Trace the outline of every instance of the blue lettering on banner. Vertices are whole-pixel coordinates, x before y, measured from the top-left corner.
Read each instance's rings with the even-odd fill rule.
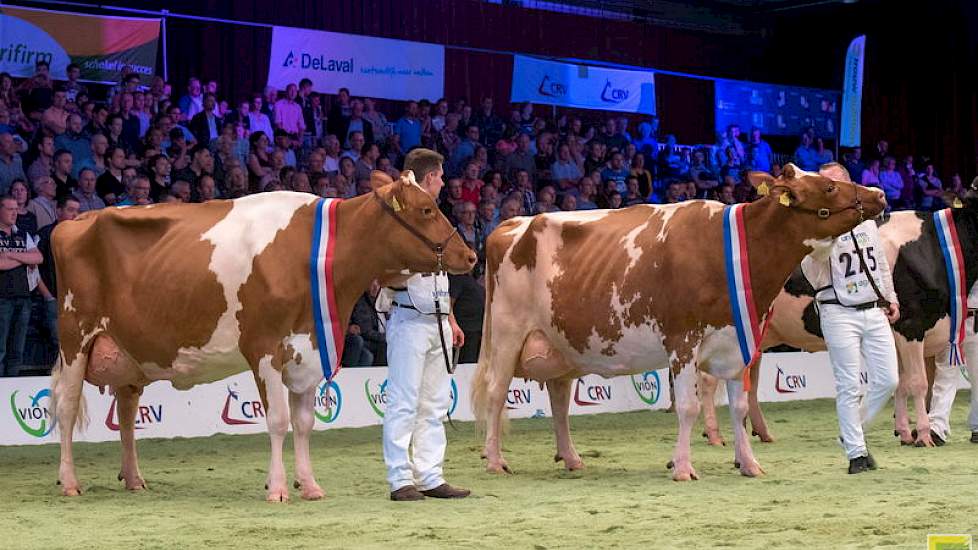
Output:
[[[354,58],[342,59],[335,59],[329,58],[322,54],[317,55],[301,52],[299,56],[296,56],[295,52],[290,50],[281,66],[286,67],[296,68],[298,57],[298,68],[316,70],[325,72],[342,73],[354,73]]]
[[[552,80],[549,75],[545,75],[541,81],[537,91],[543,96],[559,98],[566,96],[567,91],[567,87],[563,84]]]
[[[626,89],[614,88],[608,78],[601,94],[601,99],[606,102],[616,104],[626,101],[629,97],[629,91]]]

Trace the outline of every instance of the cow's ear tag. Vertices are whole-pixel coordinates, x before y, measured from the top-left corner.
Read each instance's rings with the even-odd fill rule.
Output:
[[[963,208],[963,202],[957,197],[955,197],[954,201],[953,199],[952,207],[956,209]]]
[[[787,193],[782,193],[779,198],[779,203],[784,206],[786,207],[790,207],[791,205],[791,200]]]
[[[396,212],[398,212],[402,210],[401,204],[397,201],[396,197],[392,197],[391,204],[392,209]]]
[[[755,188],[759,196],[767,196],[770,192],[770,188],[766,182],[763,182]]]

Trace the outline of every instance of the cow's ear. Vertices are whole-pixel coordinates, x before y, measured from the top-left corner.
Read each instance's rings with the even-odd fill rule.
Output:
[[[823,165],[819,170],[819,174],[822,176],[835,181],[852,182],[849,172],[845,167],[838,163],[833,162]]]
[[[757,191],[758,195],[764,196],[770,194],[771,190],[774,186],[775,178],[768,173],[757,171],[752,171],[748,173],[748,180]]]
[[[394,183],[394,180],[385,172],[378,170],[373,170],[370,175],[370,184],[372,189],[376,191],[378,189],[386,185]]]

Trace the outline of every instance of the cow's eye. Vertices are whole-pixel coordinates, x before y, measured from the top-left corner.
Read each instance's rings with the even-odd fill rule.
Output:
[[[431,216],[433,212],[433,211],[430,207],[426,207],[422,209],[422,214],[426,217]]]
[[[826,190],[827,193],[832,193],[836,191],[837,189],[838,188],[834,185],[829,185]]]

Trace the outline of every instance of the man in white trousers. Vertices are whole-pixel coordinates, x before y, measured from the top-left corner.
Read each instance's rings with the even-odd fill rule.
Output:
[[[383,451],[392,501],[414,501],[426,498],[463,498],[470,494],[469,490],[452,487],[443,478],[442,465],[446,448],[446,437],[443,421],[451,405],[451,375],[447,370],[444,350],[451,356],[453,345],[460,348],[464,342],[464,336],[450,311],[449,284],[447,273],[412,274],[403,287],[393,289],[390,318],[386,331],[388,365],[387,404],[383,427]],[[443,156],[433,151],[417,147],[406,156],[404,168],[413,172],[417,183],[433,197],[437,198],[443,186]],[[442,320],[441,336],[439,332],[439,316]]]
[[[929,415],[932,437],[938,446],[944,445],[951,433],[950,426],[950,414],[957,391],[958,370],[950,366],[948,351],[946,350],[936,357],[936,364]],[[968,316],[965,329],[965,337],[962,347],[969,380],[971,386],[969,423],[972,432],[970,442],[978,444],[978,387],[975,382],[978,377],[978,333],[975,329],[975,315],[978,308],[978,283],[972,287],[967,300]]]
[[[801,269],[815,289],[821,327],[832,364],[836,387],[836,397],[842,444],[849,460],[848,473],[853,474],[876,469],[876,464],[866,446],[863,430],[888,401],[897,386],[898,378],[898,363],[890,324],[899,319],[899,309],[889,266],[879,240],[876,222],[867,219],[850,232],[837,237],[831,247],[821,247],[803,260]],[[860,399],[860,367],[864,362],[868,373],[869,386],[864,397]]]

